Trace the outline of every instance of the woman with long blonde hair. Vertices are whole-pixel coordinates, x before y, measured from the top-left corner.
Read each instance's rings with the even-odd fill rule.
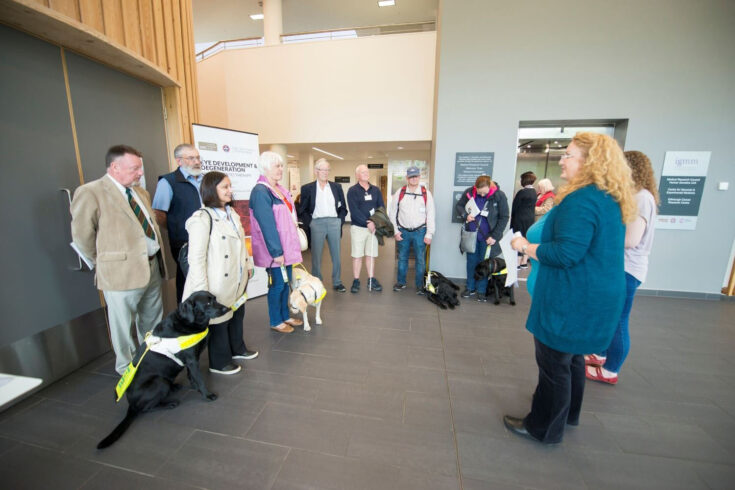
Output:
[[[534,336],[539,377],[530,412],[523,418],[506,415],[503,422],[511,432],[548,444],[561,442],[566,424],[578,425],[581,410],[585,377],[584,354],[607,348],[619,322],[625,296],[625,279],[623,267],[625,224],[635,218],[636,210],[630,169],[617,142],[609,136],[586,132],[575,135],[559,162],[562,178],[568,183],[559,190],[554,207],[548,212],[539,243],[531,243],[524,237],[515,238],[512,243],[513,249],[529,255],[540,263],[526,327]]]
[[[631,169],[636,192],[637,214],[634,220],[627,225],[625,237],[625,255],[624,266],[626,282],[626,300],[617,329],[607,350],[585,356],[587,379],[613,385],[617,384],[619,372],[626,358],[630,348],[629,325],[629,317],[637,289],[646,277],[648,266],[648,259],[652,246],[654,235],[654,226],[659,198],[651,163],[646,155],[638,151],[627,151],[625,156]]]

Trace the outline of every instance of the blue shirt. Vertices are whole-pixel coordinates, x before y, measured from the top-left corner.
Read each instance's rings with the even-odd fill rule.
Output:
[[[550,213],[555,209],[551,210],[540,217],[540,219],[529,228],[526,233],[526,237],[530,244],[540,244],[544,225]],[[533,296],[533,292],[538,274],[539,265],[538,261],[529,256],[529,259],[531,263],[531,269],[527,279],[527,289],[530,296]]]
[[[168,182],[162,177],[158,182],[155,194],[152,203],[152,208],[161,211],[168,212],[173,196],[173,190]],[[180,166],[179,169],[189,183],[190,183],[195,187],[201,203],[201,198],[200,187],[203,176],[204,175],[194,176],[187,172],[183,166]]]
[[[350,212],[352,225],[358,226],[363,228],[367,227],[367,219],[380,207],[385,207],[382,195],[377,187],[371,184],[367,191],[358,183],[348,188],[347,199],[348,207]]]

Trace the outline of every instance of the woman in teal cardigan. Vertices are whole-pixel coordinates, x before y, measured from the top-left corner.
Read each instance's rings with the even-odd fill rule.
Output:
[[[625,225],[636,213],[631,173],[621,149],[611,137],[594,133],[577,133],[560,160],[561,175],[568,183],[560,192],[543,228],[540,243],[532,244],[522,237],[512,240],[513,248],[529,255],[540,263],[526,327],[534,336],[539,378],[530,413],[524,418],[504,416],[504,424],[512,432],[549,444],[561,442],[566,424],[578,425],[585,382],[584,354],[604,349],[610,342],[620,317],[625,297],[625,280],[623,268]]]

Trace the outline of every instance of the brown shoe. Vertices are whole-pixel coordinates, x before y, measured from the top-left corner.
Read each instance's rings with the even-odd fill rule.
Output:
[[[290,333],[294,331],[293,327],[285,323],[282,323],[277,326],[271,326],[270,328],[275,331],[282,333]]]
[[[286,319],[285,323],[293,327],[303,326],[303,321],[298,319],[291,318],[287,320]]]

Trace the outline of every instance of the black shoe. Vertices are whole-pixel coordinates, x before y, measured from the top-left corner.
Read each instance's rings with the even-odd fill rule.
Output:
[[[231,363],[219,369],[215,369],[211,367],[209,369],[210,372],[220,374],[230,375],[238,373],[241,369],[241,366],[237,365],[233,363]]]
[[[359,279],[354,279],[350,290],[352,294],[353,293],[358,293],[360,289],[360,283]]]
[[[421,296],[425,296],[426,294],[426,290],[423,288],[419,288],[418,290],[417,288],[416,294]]]
[[[405,289],[406,289],[406,284],[396,283],[395,283],[393,287],[393,291],[399,291]]]
[[[337,284],[339,285],[335,285],[333,288],[335,291],[343,293],[346,292],[346,289],[344,285],[342,284]]]
[[[535,440],[537,440],[530,435],[525,426],[524,419],[506,415],[503,417],[503,421],[506,428],[512,432],[520,436]]]
[[[465,290],[461,293],[461,297],[464,298],[468,298],[475,295],[476,293],[476,291],[465,288]]]
[[[383,288],[382,287],[376,278],[372,277],[374,278],[369,278],[368,282],[369,286],[369,290],[374,291],[380,292]]]
[[[257,357],[258,357],[259,353],[258,351],[252,351],[246,350],[245,352],[241,354],[237,354],[232,356],[232,359],[247,360],[253,359]]]
[[[522,269],[528,269],[529,265],[528,267],[528,264],[521,264],[519,267]]]
[[[487,303],[488,299],[486,295],[480,294],[478,294],[477,299],[477,301],[483,303]]]

